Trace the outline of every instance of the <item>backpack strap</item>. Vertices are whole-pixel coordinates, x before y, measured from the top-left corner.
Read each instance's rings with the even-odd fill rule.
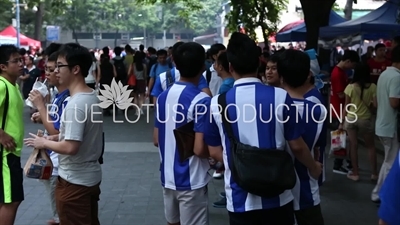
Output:
[[[223,126],[224,127],[229,139],[232,142],[230,143],[235,143],[232,141],[236,140],[234,136],[233,130],[229,122],[228,123],[229,114],[228,116],[226,97],[226,93],[225,93],[218,95],[218,105],[221,106],[221,110],[220,113]]]
[[[6,121],[9,105],[9,93],[8,88],[6,82],[0,79],[5,85],[5,89],[6,91],[4,104],[3,115],[1,128],[4,132],[5,130]],[[3,155],[3,151],[4,147],[3,145],[0,145],[0,155]]]
[[[207,83],[209,86],[211,79],[212,73],[210,69],[208,68],[206,71],[206,77]]]
[[[174,82],[173,79],[172,74],[173,70],[172,72],[173,69],[169,70],[166,72],[166,73],[167,89],[172,86]]]

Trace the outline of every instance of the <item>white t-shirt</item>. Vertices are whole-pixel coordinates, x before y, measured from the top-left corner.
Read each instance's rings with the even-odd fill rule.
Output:
[[[212,96],[214,96],[218,94],[223,81],[221,77],[219,77],[217,71],[215,71],[214,66],[215,65],[211,65],[211,67],[209,68],[211,72],[211,77],[210,81],[208,85],[210,90],[212,94]],[[204,78],[208,79],[207,78],[207,69],[203,74]]]
[[[87,84],[91,84],[96,82],[95,77],[93,75],[93,71],[97,70],[96,69],[96,63],[94,62],[93,61],[92,65],[89,70],[88,75],[85,79],[85,81]]]

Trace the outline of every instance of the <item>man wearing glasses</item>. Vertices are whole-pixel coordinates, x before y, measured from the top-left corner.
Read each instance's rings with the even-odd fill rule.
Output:
[[[12,45],[0,45],[0,122],[1,126],[0,131],[0,154],[1,158],[0,163],[0,220],[2,225],[13,225],[16,217],[17,210],[20,204],[24,200],[23,181],[23,171],[21,167],[21,161],[20,156],[23,145],[24,127],[23,118],[24,104],[19,87],[16,82],[23,71],[23,60],[18,52],[18,48]]]
[[[62,114],[59,131],[59,135],[51,136],[48,138],[44,138],[31,134],[32,138],[25,139],[25,143],[30,146],[42,149],[50,149],[59,154],[59,158],[58,179],[55,192],[56,204],[61,225],[89,224],[94,225],[99,225],[98,214],[98,204],[100,193],[100,184],[102,177],[102,172],[99,160],[102,154],[103,140],[102,109],[98,106],[99,100],[95,91],[86,85],[85,79],[92,64],[92,57],[88,50],[78,44],[71,43],[63,45],[59,50],[58,54],[56,68],[55,72],[59,82],[70,90],[70,98]]]
[[[38,122],[44,124],[46,136],[58,135],[60,127],[60,119],[69,99],[69,91],[65,85],[59,83],[56,74],[56,63],[58,55],[56,51],[60,48],[61,44],[52,43],[46,50],[49,55],[47,58],[45,69],[46,78],[49,84],[50,85],[56,87],[58,91],[51,103],[46,108],[45,99],[38,90],[32,90],[29,95],[29,98],[38,111],[32,115],[31,120],[36,123]],[[53,166],[52,177],[48,180],[42,180],[45,186],[49,196],[51,205],[52,215],[52,219],[48,221],[48,225],[59,225],[59,219],[56,206],[55,195],[55,191],[58,175],[58,154],[50,149],[48,150]]]

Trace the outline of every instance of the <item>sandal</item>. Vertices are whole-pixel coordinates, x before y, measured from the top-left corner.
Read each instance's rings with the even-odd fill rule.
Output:
[[[347,178],[352,180],[355,181],[359,181],[359,175],[354,175],[351,173],[350,172],[347,176]]]

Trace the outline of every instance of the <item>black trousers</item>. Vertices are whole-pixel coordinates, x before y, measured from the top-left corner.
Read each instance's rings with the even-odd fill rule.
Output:
[[[318,205],[310,208],[297,211],[295,211],[295,214],[297,222],[298,225],[324,225],[324,220],[322,214],[320,205]]]
[[[229,212],[229,217],[230,225],[294,225],[295,221],[294,219],[294,215],[293,202],[291,202],[279,208],[263,210],[257,210],[240,213],[235,213]]]

